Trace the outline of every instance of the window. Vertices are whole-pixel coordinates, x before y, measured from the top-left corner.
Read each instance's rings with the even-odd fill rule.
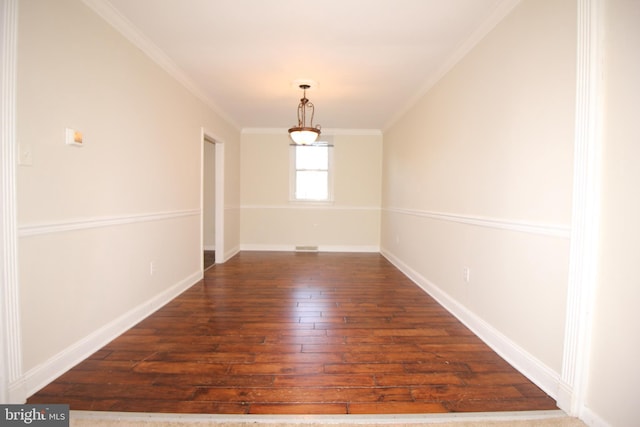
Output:
[[[295,201],[315,201],[326,202],[332,200],[331,187],[331,154],[330,147],[326,145],[311,145],[309,146],[291,146],[292,152],[291,157],[292,163],[291,172],[291,199]]]

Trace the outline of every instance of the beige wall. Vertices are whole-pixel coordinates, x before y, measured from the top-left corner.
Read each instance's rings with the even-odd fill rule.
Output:
[[[382,249],[383,253],[472,325],[489,334],[491,344],[507,342],[507,357],[520,350],[534,367],[526,373],[546,384],[543,371],[552,379],[561,371],[569,248],[575,70],[575,2],[525,0],[393,127],[381,136],[336,135],[336,203],[323,206],[292,205],[288,199],[288,138],[268,132],[241,135],[213,112],[77,0],[25,0],[20,2],[18,82],[18,142],[33,153],[33,165],[18,167],[20,290],[23,364],[28,392],[55,376],[141,312],[199,276],[201,126],[224,142],[225,210],[225,259],[241,247],[279,249],[314,243],[329,249]],[[638,128],[635,124],[640,94],[639,2],[630,0],[602,0],[604,89],[602,211],[599,273],[584,416],[591,425],[633,425],[636,419],[635,386],[640,383],[640,370],[633,368],[640,357],[637,305],[640,296],[635,273],[638,255],[636,219],[640,214],[637,186]],[[84,131],[84,148],[66,147],[63,142],[65,126]],[[464,266],[470,269],[469,284],[462,275]]]
[[[638,220],[640,216],[640,169],[637,164],[640,157],[640,129],[638,125],[638,116],[640,109],[640,1],[608,0],[602,2],[603,34],[603,78],[602,82],[604,115],[602,134],[602,185],[601,238],[598,285],[595,300],[594,332],[591,338],[592,350],[586,404],[592,425],[629,426],[638,424],[637,391],[640,380],[638,365],[640,358],[640,312],[638,308],[640,289],[637,273],[640,250],[638,246],[640,231]]]
[[[289,201],[290,139],[284,129],[282,132],[254,131],[242,133],[242,189],[241,242],[244,249],[293,250],[296,245],[317,245],[322,250],[356,250],[377,251],[379,247],[380,213],[381,158],[382,135],[352,135],[338,134],[333,136],[334,189],[334,202],[326,204],[312,204]]]
[[[576,56],[576,4],[570,1],[537,0],[522,2],[442,79],[399,121],[384,134],[382,249],[386,255],[444,302],[495,346],[550,393],[554,394],[562,364],[571,213]],[[465,281],[463,270],[469,267],[469,282]]]
[[[201,133],[204,126],[225,144],[225,164],[226,248],[239,248],[239,132],[78,0],[21,0],[19,10],[17,114],[17,136],[19,144],[32,152],[33,165],[18,167],[18,192],[19,258],[23,366],[29,391],[38,386],[98,344],[178,290],[195,282],[201,275]],[[64,145],[64,128],[73,127],[84,133],[84,147],[78,148]]]

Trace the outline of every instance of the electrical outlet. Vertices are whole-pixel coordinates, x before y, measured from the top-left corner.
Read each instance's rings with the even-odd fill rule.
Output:
[[[152,260],[149,265],[149,273],[151,277],[155,272],[155,268],[154,263]]]

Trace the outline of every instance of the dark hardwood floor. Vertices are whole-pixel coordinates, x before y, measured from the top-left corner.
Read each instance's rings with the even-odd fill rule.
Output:
[[[30,398],[28,403],[68,403],[73,410],[239,414],[378,414],[544,410],[557,409],[554,400],[521,375],[379,254],[243,252],[227,262],[208,269],[203,280]]]
[[[213,266],[215,263],[215,251],[209,250],[205,250],[203,253],[203,269],[206,270]]]

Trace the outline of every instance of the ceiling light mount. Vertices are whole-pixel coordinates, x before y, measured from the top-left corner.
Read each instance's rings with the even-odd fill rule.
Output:
[[[290,128],[288,131],[291,138],[296,144],[303,145],[313,144],[320,134],[320,125],[313,125],[314,111],[315,107],[306,96],[306,90],[310,89],[311,85],[307,82],[303,82],[298,85],[299,88],[303,90],[303,96],[300,100],[297,111],[298,122],[297,126]],[[307,116],[311,117],[310,118],[308,127],[306,122]]]
[[[304,78],[300,78],[291,82],[291,86],[293,89],[297,89],[301,88],[302,84],[308,86],[307,90],[310,91],[317,90],[319,87],[319,83],[311,79]]]

